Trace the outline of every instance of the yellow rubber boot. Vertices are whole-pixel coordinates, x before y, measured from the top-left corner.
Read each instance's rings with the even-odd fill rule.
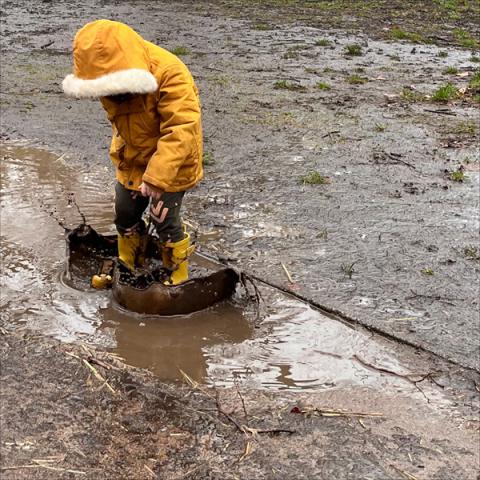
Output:
[[[136,267],[143,266],[147,236],[139,233],[130,233],[132,234],[124,235],[118,234],[118,248],[119,258],[130,270],[134,270]]]
[[[147,234],[132,233],[130,235],[124,235],[118,234],[117,241],[118,245],[119,259],[132,271],[137,267],[143,267],[145,260],[145,252],[147,244]],[[91,287],[98,289],[105,289],[111,287],[113,281],[112,278],[113,265],[108,268],[102,265],[102,269],[97,275],[93,275],[91,281]]]
[[[195,249],[195,245],[190,245],[190,235],[186,233],[184,239],[177,242],[167,242],[162,247],[162,259],[164,267],[172,271],[169,281],[163,282],[167,285],[176,285],[185,281],[188,280],[188,257],[192,254]]]

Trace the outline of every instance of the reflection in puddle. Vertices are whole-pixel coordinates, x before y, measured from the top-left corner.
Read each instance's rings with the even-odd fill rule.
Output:
[[[209,351],[209,377],[217,380],[231,376],[241,378],[253,387],[258,387],[281,389],[325,389],[350,385],[383,385],[384,377],[368,370],[355,357],[362,359],[402,373],[403,368],[387,349],[371,339],[369,335],[362,330],[357,331],[349,326],[328,317],[304,303],[278,294],[269,289],[267,296],[275,312],[265,319],[273,327],[267,338],[248,340],[237,346],[224,345],[212,347]]]
[[[256,331],[243,311],[228,303],[185,317],[156,318],[140,316],[112,307],[109,292],[81,292],[63,285],[59,279],[64,266],[65,246],[63,231],[51,216],[52,211],[57,218],[65,218],[67,225],[76,226],[80,219],[77,212],[68,207],[67,195],[73,193],[88,222],[101,233],[112,230],[113,213],[110,171],[97,166],[95,175],[67,165],[64,160],[44,151],[20,146],[0,145],[2,184],[1,244],[3,260],[1,300],[2,320],[8,328],[30,328],[66,341],[87,341],[115,351],[133,365],[148,368],[164,380],[178,380],[180,368],[196,380],[223,385],[230,384],[237,378],[256,388],[293,389],[323,389],[356,385],[398,388],[403,379],[389,377],[367,368],[354,357],[403,373],[403,368],[389,351],[362,330],[355,330],[314,310],[307,305],[271,289],[262,289],[266,305],[270,313],[264,318],[261,329]]]
[[[131,364],[151,370],[163,380],[182,380],[181,369],[197,381],[205,381],[208,367],[207,362],[209,356],[205,354],[211,346],[218,344],[236,344],[242,342],[251,336],[253,328],[251,324],[243,315],[241,310],[228,303],[223,303],[207,310],[183,317],[159,317],[135,316],[127,312],[120,312],[112,307],[102,310],[103,321],[100,329],[109,329],[116,340],[115,352],[124,358]]]

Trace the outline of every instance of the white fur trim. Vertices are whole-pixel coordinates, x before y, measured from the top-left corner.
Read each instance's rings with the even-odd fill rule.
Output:
[[[125,93],[150,93],[156,91],[158,87],[156,79],[149,71],[141,69],[128,69],[107,74],[92,80],[86,80],[76,77],[72,74],[66,76],[62,83],[65,94],[78,98],[92,98]]]

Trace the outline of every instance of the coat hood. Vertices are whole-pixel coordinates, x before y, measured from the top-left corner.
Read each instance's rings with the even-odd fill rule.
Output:
[[[125,93],[134,93],[141,94],[155,92],[158,87],[157,80],[150,71],[150,61],[144,39],[132,29],[123,23],[107,20],[98,20],[87,24],[77,32],[73,45],[73,57],[74,63],[73,74],[68,75],[62,82],[63,91],[68,95],[79,98],[92,98]]]

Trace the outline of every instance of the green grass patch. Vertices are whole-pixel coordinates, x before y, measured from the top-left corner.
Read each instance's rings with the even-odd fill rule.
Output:
[[[387,56],[390,58],[390,59],[398,62],[401,61],[401,57],[397,54],[391,54]]]
[[[449,82],[445,85],[438,87],[431,96],[431,100],[434,102],[439,102],[446,103],[455,99],[459,97],[459,91],[456,86]]]
[[[320,39],[314,42],[316,46],[321,46],[326,47],[331,45],[333,43],[330,40],[326,39]]]
[[[410,88],[406,87],[404,87],[401,92],[401,97],[405,100],[409,102],[420,102],[425,100],[425,95]]]
[[[445,10],[454,11],[458,8],[458,1],[456,0],[433,0],[433,2]]]
[[[191,53],[191,51],[188,47],[184,46],[178,46],[171,49],[170,50],[171,53],[177,56],[188,55],[192,54]]]
[[[300,91],[306,91],[306,87],[303,86],[297,83],[286,81],[288,80],[277,80],[274,85],[274,89],[279,90]]]
[[[422,35],[417,33],[411,32],[404,30],[397,26],[394,26],[390,31],[389,35],[390,39],[395,40],[404,40],[409,41],[413,43],[431,43]]]
[[[469,89],[474,93],[480,93],[480,71],[478,68],[471,79],[470,78],[469,85]]]
[[[444,50],[437,52],[437,56],[441,58],[445,58],[448,57],[448,52]]]
[[[315,87],[319,90],[331,90],[331,86],[328,83],[320,81],[316,83]]]
[[[368,82],[368,79],[357,74],[352,74],[347,78],[347,82],[350,84],[355,85],[359,85],[364,84]]]
[[[350,56],[359,56],[363,55],[363,51],[361,46],[358,44],[349,44],[345,46],[344,51],[345,55]]]
[[[355,263],[357,263],[358,262],[355,262],[351,263],[345,263],[341,265],[340,269],[345,276],[351,279],[353,275],[356,271],[354,268]]]
[[[253,29],[261,31],[264,31],[273,30],[274,27],[273,27],[269,24],[265,22],[258,22],[253,25]]]
[[[375,131],[381,133],[386,131],[386,125],[384,124],[376,123],[375,126]]]
[[[208,151],[207,151],[203,153],[203,164],[207,166],[207,165],[211,165],[215,163],[215,161],[214,157],[212,153]]]
[[[464,256],[468,258],[475,259],[480,259],[480,253],[478,247],[471,245],[467,245],[469,246],[464,247],[463,252]]]
[[[478,56],[472,55],[468,60],[473,63],[480,63],[480,57]]]
[[[322,175],[317,171],[312,171],[305,175],[300,177],[299,180],[303,185],[322,185],[331,183],[329,178]]]
[[[283,60],[284,59],[298,59],[300,56],[297,50],[291,49],[290,49],[282,55]]]
[[[453,66],[448,66],[450,67],[445,68],[442,73],[445,74],[449,75],[453,75],[458,73],[458,68],[457,68]]]
[[[465,174],[464,171],[465,170],[461,167],[457,168],[459,169],[449,172],[448,173],[448,178],[452,181],[462,183],[468,178]]]
[[[434,275],[434,272],[432,268],[427,267],[420,270],[423,275],[430,276]]]
[[[452,130],[454,134],[460,135],[475,136],[477,129],[477,124],[474,120],[471,120],[467,121],[462,121],[455,125]]]
[[[460,28],[455,28],[453,32],[454,37],[461,46],[467,48],[475,49],[480,47],[480,42],[473,36],[465,30]]]

